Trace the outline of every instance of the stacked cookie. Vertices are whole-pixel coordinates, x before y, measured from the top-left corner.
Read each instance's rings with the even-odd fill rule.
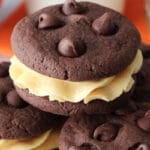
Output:
[[[137,76],[137,80],[136,87],[134,90],[133,95],[133,99],[135,99],[137,101],[142,101],[142,100],[146,102],[148,102],[150,99],[150,45],[148,45],[142,44],[140,47],[143,53],[144,58],[143,65],[140,71]]]
[[[64,118],[59,116],[53,115],[49,113],[43,112],[33,107],[22,100],[17,93],[9,76],[8,71],[10,63],[2,58],[0,56],[0,112],[0,119],[1,117],[0,126],[0,149],[3,150],[40,150],[44,149],[46,150],[58,148],[58,139],[60,130],[62,125],[64,121]],[[58,127],[55,125],[59,123]]]
[[[140,39],[140,35],[134,26],[125,18],[118,13],[114,11],[96,4],[87,3],[87,2],[78,3],[69,0],[63,5],[58,5],[46,8],[30,16],[24,18],[15,26],[12,36],[12,47],[15,53],[14,57],[11,60],[10,74],[20,96],[32,105],[33,105],[45,111],[68,116],[69,115],[84,113],[91,114],[96,113],[100,114],[109,113],[126,103],[127,97],[133,86],[134,82],[133,75],[137,73],[140,69],[142,64],[142,54],[139,49]]]
[[[73,0],[67,0],[64,4],[48,7],[22,19],[15,27],[12,34],[12,47],[14,51],[14,55],[11,59],[11,63],[9,71],[11,78],[20,97],[25,101],[35,107],[48,113],[57,118],[56,115],[71,116],[65,124],[61,132],[59,150],[118,150],[129,150],[149,148],[150,142],[149,128],[150,128],[148,108],[143,105],[134,102],[132,99],[141,98],[134,93],[140,93],[141,87],[134,87],[136,78],[139,82],[141,80],[137,77],[141,74],[137,75],[142,66],[143,60],[142,52],[139,48],[140,44],[140,37],[139,33],[132,23],[120,14],[112,10],[93,3],[85,2],[78,3]],[[145,75],[148,79],[149,74]],[[58,122],[56,124],[62,124]]]

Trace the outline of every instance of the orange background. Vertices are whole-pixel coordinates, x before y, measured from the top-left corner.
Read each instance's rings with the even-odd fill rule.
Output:
[[[150,44],[150,30],[148,29],[147,18],[145,14],[144,7],[144,0],[126,0],[126,2],[125,15],[136,25],[140,32],[141,33],[142,41],[148,44]],[[17,11],[12,14],[1,26],[0,24],[0,52],[1,54],[5,54],[12,55],[13,51],[12,53],[10,42],[10,38],[12,30],[17,21],[26,15],[25,6],[23,3],[17,10]],[[149,27],[150,29],[150,24]]]

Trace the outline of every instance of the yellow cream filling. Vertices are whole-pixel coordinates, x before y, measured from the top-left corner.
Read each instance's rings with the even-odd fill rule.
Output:
[[[10,140],[4,139],[0,140],[0,150],[7,150],[5,149],[10,150],[52,150],[58,148],[58,143],[59,131],[52,131],[50,130],[45,133],[39,136],[34,138],[30,138],[21,140]]]
[[[55,100],[56,100],[60,102],[65,102],[65,101],[77,103],[76,102],[84,101],[85,104],[90,102],[95,99],[100,99],[108,102],[114,100],[118,97],[124,92],[129,92],[132,87],[134,83],[134,79],[133,79],[132,75],[136,73],[140,70],[143,60],[142,53],[139,49],[133,61],[125,70],[118,74],[114,76],[97,80],[91,81],[72,82],[72,81],[61,80],[46,76],[35,71],[29,68],[23,64],[18,60],[16,56],[11,57],[10,75],[16,86],[23,89],[28,89],[30,93],[31,93],[37,96],[43,97],[48,96],[50,101]]]

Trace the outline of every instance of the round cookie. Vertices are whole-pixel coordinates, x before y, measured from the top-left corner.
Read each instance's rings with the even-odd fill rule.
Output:
[[[141,71],[137,74],[136,79],[136,84],[133,91],[133,99],[141,101],[147,101],[147,103],[150,99],[150,58],[145,58],[143,64]]]
[[[28,92],[28,90],[21,89],[16,87],[16,89],[20,96],[26,101],[32,105],[44,111],[60,115],[70,116],[76,114],[84,114],[82,113],[91,114],[104,114],[112,112],[118,108],[123,107],[121,106],[126,106],[128,102],[128,100],[130,100],[129,95],[131,94],[125,94],[118,98],[114,101],[110,102],[106,102],[102,100],[95,100],[87,104],[85,104],[82,102],[77,103],[65,102],[59,103],[61,102],[54,101],[50,101],[49,102],[48,97],[40,97],[33,95]]]
[[[132,61],[135,56],[140,43],[140,36],[137,30],[132,23],[131,23],[124,17],[118,13],[110,9],[93,3],[83,2],[77,3],[73,0],[68,0],[62,5],[58,5],[52,6],[45,8],[30,16],[23,18],[16,26],[13,31],[11,40],[12,42],[12,47],[17,57],[24,64],[30,68],[44,75],[55,78],[60,79],[73,81],[77,81],[94,80],[115,75],[120,72],[124,70]]]
[[[69,115],[80,114],[84,113],[89,114],[103,114],[112,112],[119,107],[126,104],[128,100],[128,96],[133,86],[134,82],[133,75],[137,73],[142,63],[142,55],[140,50],[138,50],[140,42],[140,36],[133,24],[120,14],[110,9],[93,3],[85,2],[78,3],[74,0],[68,0],[62,5],[50,6],[22,19],[16,26],[12,34],[12,46],[15,52],[15,56],[11,59],[10,75],[13,80],[19,95],[26,101],[32,105],[42,110],[49,112],[68,116]]]
[[[0,119],[1,117],[0,126],[0,140],[4,139],[24,139],[28,138],[35,137],[49,130],[49,129],[53,129],[55,130],[57,128],[56,125],[59,122],[61,125],[61,120],[63,120],[60,116],[56,116],[48,113],[43,112],[31,106],[22,100],[18,95],[15,89],[14,88],[12,83],[9,77],[8,71],[9,63],[7,62],[0,62]],[[2,145],[1,140],[0,142]]]
[[[104,149],[111,150],[149,150],[150,148],[150,110],[148,111],[144,109],[138,109],[138,110],[132,113],[121,115],[113,114],[115,115],[101,115],[103,116],[97,115],[84,115],[74,116],[70,118],[69,119],[65,124],[62,130],[61,131],[59,148],[61,149],[59,150],[106,150]]]

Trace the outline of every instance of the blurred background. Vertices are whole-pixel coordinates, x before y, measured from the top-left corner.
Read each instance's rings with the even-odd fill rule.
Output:
[[[63,0],[0,0],[0,53],[2,54],[6,54],[10,56],[13,54],[10,43],[10,38],[12,30],[15,24],[23,17],[36,11],[37,10],[46,6],[55,4],[62,3],[65,1]],[[85,0],[88,1],[95,2],[114,9],[118,11],[123,14],[133,22],[141,33],[142,41],[145,43],[150,44],[150,0]],[[81,0],[76,0],[79,1],[83,1]]]

